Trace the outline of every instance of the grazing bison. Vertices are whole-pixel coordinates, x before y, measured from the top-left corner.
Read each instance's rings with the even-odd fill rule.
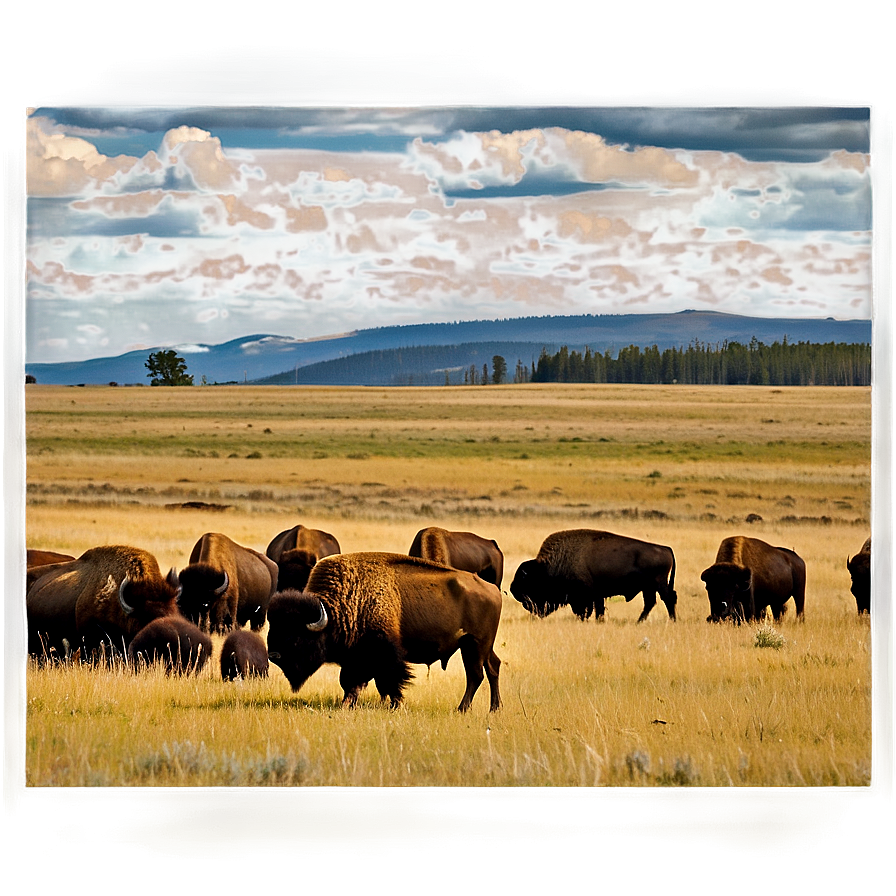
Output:
[[[342,552],[335,537],[325,532],[298,525],[275,536],[266,549],[266,555],[278,565],[278,586],[280,590],[294,589],[300,591],[304,589],[311,570],[319,559]]]
[[[30,569],[26,603],[29,654],[40,657],[49,656],[52,650],[62,656],[77,648],[84,648],[85,658],[102,646],[124,651],[139,630],[155,618],[177,615],[176,590],[176,574],[173,570],[163,579],[156,559],[146,551],[130,546],[115,545],[92,548],[75,560]]]
[[[666,606],[670,619],[675,620],[677,597],[674,587],[676,563],[672,550],[668,547],[604,531],[585,529],[554,532],[544,540],[535,559],[522,562],[510,586],[511,593],[530,612],[542,617],[567,604],[580,619],[587,619],[594,611],[599,621],[604,618],[606,597],[621,595],[629,602],[640,592],[645,600],[638,622],[644,621],[655,605],[657,593]]]
[[[263,639],[257,633],[247,630],[239,629],[231,632],[227,637],[223,645],[220,660],[222,679],[228,681],[253,677],[268,677],[269,663],[267,648]]]
[[[500,589],[503,576],[504,557],[496,541],[483,538],[471,532],[455,532],[436,527],[429,527],[420,530],[416,535],[408,552],[409,556],[425,559],[440,565],[468,571],[495,585]]]
[[[305,593],[289,590],[275,595],[270,605],[268,641],[269,659],[280,667],[296,692],[324,662],[341,665],[340,683],[344,691],[343,704],[354,705],[367,682],[373,679],[381,696],[397,708],[402,699],[402,691],[412,676],[408,664],[441,662],[444,669],[450,657],[460,648],[466,675],[466,689],[458,709],[466,712],[486,672],[490,688],[490,711],[500,708],[499,683],[500,661],[493,648],[503,602],[498,588],[468,572],[451,569],[401,554],[365,552],[332,556],[320,560],[311,573]]]
[[[205,630],[223,633],[249,622],[253,630],[260,630],[265,624],[269,601],[278,584],[278,572],[276,563],[257,551],[240,545],[220,533],[206,533],[196,542],[189,559],[189,565],[180,572],[178,579],[180,590],[178,601],[182,614]]]
[[[735,536],[723,539],[717,552],[715,563],[701,573],[710,602],[710,614],[706,620],[716,622],[725,619],[739,621],[761,620],[769,606],[776,621],[780,620],[788,600],[793,596],[798,619],[803,620],[806,578],[805,563],[793,550],[772,546],[758,539],[744,536]]]
[[[212,654],[212,642],[209,636],[181,615],[157,618],[138,631],[128,647],[128,659],[135,671],[147,665],[161,663],[168,674],[185,674],[198,673]]]
[[[865,542],[859,552],[847,561],[847,567],[851,577],[851,591],[856,601],[858,614],[870,613],[871,589],[871,538],[869,537]]]

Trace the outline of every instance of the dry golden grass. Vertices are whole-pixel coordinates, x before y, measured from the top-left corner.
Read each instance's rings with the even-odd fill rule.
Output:
[[[795,785],[868,784],[870,772],[870,630],[857,616],[844,563],[868,535],[870,511],[870,392],[863,389],[807,389],[544,386],[381,390],[309,388],[80,389],[28,387],[27,546],[78,554],[97,543],[133,543],[154,552],[163,568],[183,567],[199,534],[217,530],[261,551],[276,533],[298,522],[332,532],[345,550],[407,550],[417,529],[430,524],[496,537],[506,556],[505,590],[519,562],[533,556],[547,533],[579,526],[609,529],[674,547],[680,621],[671,625],[661,603],[644,625],[635,624],[642,599],[609,601],[607,623],[579,622],[567,610],[534,620],[507,594],[496,650],[502,658],[502,711],[489,717],[485,685],[465,717],[454,712],[464,685],[459,655],[444,670],[417,666],[402,709],[391,713],[370,688],[356,711],[339,707],[338,669],[325,667],[294,695],[277,669],[268,681],[224,684],[214,664],[193,680],[115,670],[28,667],[27,782],[35,786],[136,785]],[[756,626],[708,626],[706,596],[699,578],[723,537],[746,533],[796,550],[808,563],[806,623],[787,618],[774,629],[785,640],[781,648],[756,646]],[[219,511],[165,508],[188,500],[228,506]]]

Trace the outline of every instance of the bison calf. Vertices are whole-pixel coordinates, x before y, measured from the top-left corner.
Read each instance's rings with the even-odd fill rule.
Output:
[[[775,621],[779,621],[785,611],[785,605],[792,595],[796,608],[797,618],[803,620],[806,580],[805,563],[793,550],[772,546],[756,538],[736,536],[722,540],[714,563],[701,574],[710,602],[710,614],[706,620],[716,622],[727,619],[738,622],[759,620],[764,616],[766,608],[771,608]]]
[[[199,673],[212,654],[212,639],[192,623],[180,616],[170,616],[157,619],[143,627],[134,637],[128,648],[128,657],[135,670],[156,663],[162,664],[168,674],[184,674]]]
[[[269,661],[267,648],[262,638],[251,630],[235,630],[228,635],[223,645],[220,660],[222,679],[228,681],[253,677],[268,677]]]
[[[310,576],[306,592],[286,591],[273,596],[269,612],[268,648],[270,660],[279,666],[296,692],[324,662],[341,665],[340,683],[344,692],[343,703],[354,706],[364,686],[373,679],[381,696],[396,707],[401,703],[403,689],[411,677],[409,663],[431,664],[439,660],[443,667],[459,648],[464,664],[467,685],[458,710],[467,711],[484,675],[488,678],[491,695],[490,711],[500,708],[498,680],[500,661],[493,649],[501,611],[501,595],[497,587],[468,572],[455,570],[400,554],[365,552],[327,557],[317,563]]]

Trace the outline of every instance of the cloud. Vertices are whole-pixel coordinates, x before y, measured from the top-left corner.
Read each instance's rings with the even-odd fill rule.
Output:
[[[138,330],[148,344],[219,342],[266,330],[312,337],[384,323],[537,313],[610,312],[636,308],[674,311],[686,306],[779,313],[797,303],[837,316],[853,316],[870,303],[870,177],[867,155],[839,151],[816,163],[754,162],[732,152],[615,144],[599,134],[555,126],[444,132],[460,119],[447,109],[432,127],[387,152],[226,146],[200,116],[164,130],[142,156],[111,157],[99,152],[100,133],[66,131],[45,116],[29,119],[29,184],[28,299],[42,324],[28,333],[29,360],[57,360],[61,351],[87,353],[104,337],[121,346]],[[384,133],[412,132],[409,117],[385,112],[370,118],[369,129]],[[336,123],[345,133],[365,130],[363,112],[349,109]],[[75,308],[89,344],[76,348],[68,326]],[[298,130],[306,134],[335,120],[322,112],[309,116]],[[744,132],[771,124],[742,117]],[[793,140],[808,146],[815,138],[805,132]],[[737,130],[733,116],[724,127]]]
[[[26,189],[30,196],[67,196],[80,195],[87,187],[113,179],[119,172],[128,172],[136,163],[136,159],[126,156],[111,159],[97,151],[95,146],[80,138],[53,132],[49,124],[38,118],[29,118],[26,123]]]
[[[499,132],[458,134],[443,142],[426,142],[419,138],[410,146],[410,156],[417,170],[439,185],[444,192],[453,193],[462,190],[478,190],[488,187],[518,185],[525,179],[539,179],[546,187],[543,192],[552,192],[547,185],[577,184],[584,191],[590,184],[674,189],[696,186],[700,173],[679,155],[658,147],[644,147],[632,151],[620,146],[610,146],[599,135],[553,128],[506,133]]]
[[[219,139],[200,129],[183,126],[166,134],[163,143],[162,164],[174,168],[175,172],[182,176],[186,172],[192,179],[199,189],[207,191],[225,191],[233,188],[241,179],[239,166],[225,156]]]

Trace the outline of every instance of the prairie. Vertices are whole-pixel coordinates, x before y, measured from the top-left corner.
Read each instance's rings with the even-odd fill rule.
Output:
[[[215,530],[262,551],[275,534],[299,522],[334,533],[344,550],[406,551],[418,529],[431,524],[495,537],[505,554],[504,607],[497,640],[504,708],[490,715],[485,685],[466,716],[454,712],[464,686],[459,654],[443,669],[418,667],[399,711],[387,710],[370,687],[356,710],[342,710],[337,668],[325,666],[295,695],[277,668],[268,680],[223,683],[214,658],[198,677],[186,679],[76,666],[27,667],[25,775],[28,786],[211,786],[308,785],[393,786],[789,786],[868,785],[871,767],[871,644],[869,620],[857,617],[845,564],[871,531],[871,390],[860,388],[529,386],[378,389],[314,387],[85,388],[29,386],[26,391],[26,545],[76,555],[97,544],[130,542],[153,552],[163,568],[182,568],[201,533]],[[606,623],[580,622],[566,609],[540,620],[528,615],[507,591],[516,567],[553,531],[577,527],[603,528],[669,545],[676,552],[679,622],[671,623],[662,604],[640,625],[641,598],[609,600]],[[712,563],[721,538],[742,533],[795,549],[807,562],[806,622],[786,616],[764,640],[758,626],[710,626],[700,572]]]

